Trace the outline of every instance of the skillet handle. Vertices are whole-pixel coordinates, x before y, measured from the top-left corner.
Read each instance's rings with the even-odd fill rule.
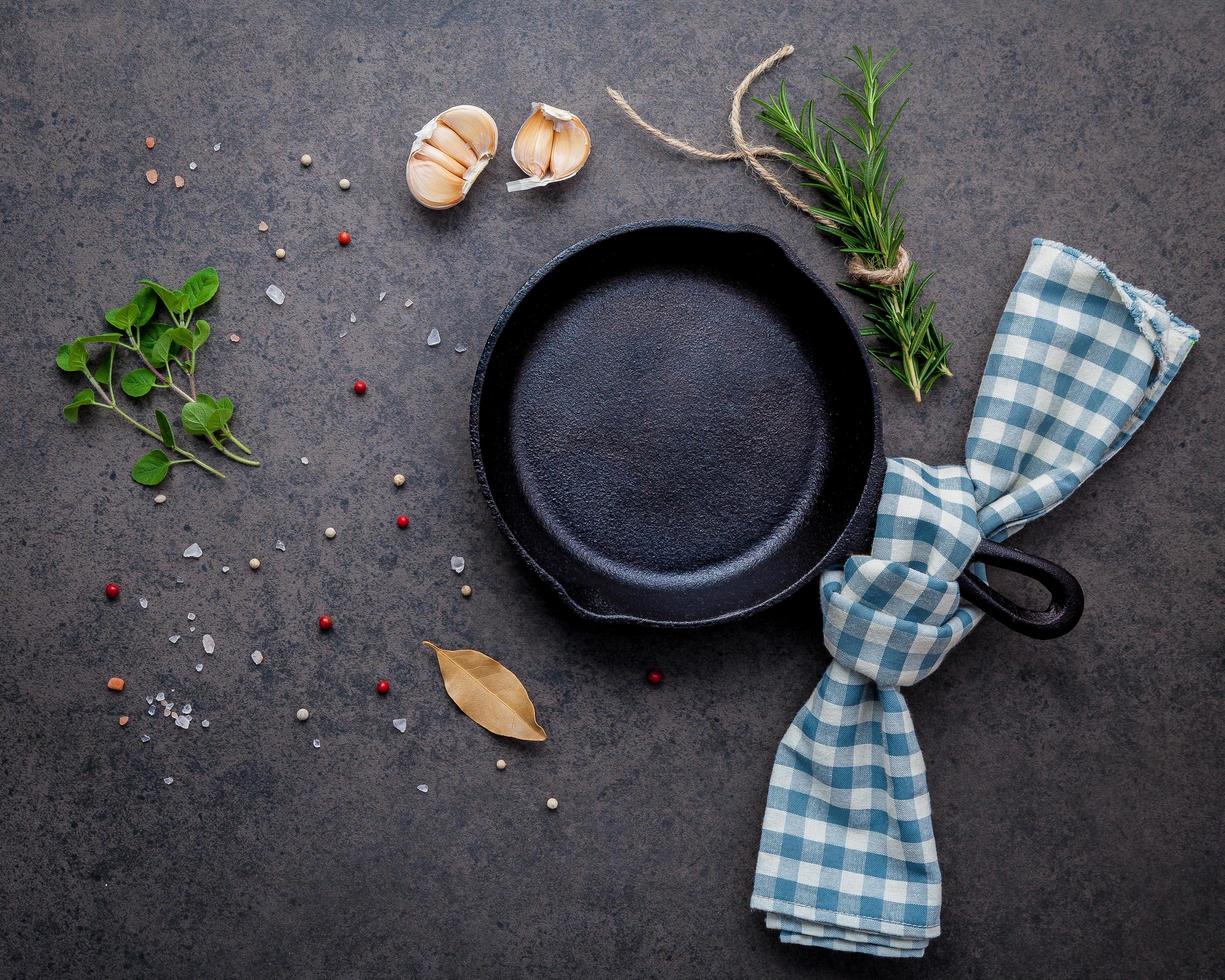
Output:
[[[1066,634],[1077,624],[1084,610],[1083,592],[1076,578],[1061,566],[1003,544],[983,539],[971,560],[1023,574],[1044,586],[1051,595],[1051,602],[1043,611],[1020,606],[967,570],[958,579],[962,597],[998,621],[1024,635],[1038,639],[1052,639]]]

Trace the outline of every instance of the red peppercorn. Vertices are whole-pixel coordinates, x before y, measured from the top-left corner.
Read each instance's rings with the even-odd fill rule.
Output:
[[[340,231],[337,237],[338,242],[340,246],[348,246],[351,241],[351,235],[346,231]]]
[[[663,673],[657,669],[649,669],[646,674],[646,680],[653,685],[657,685],[661,683],[663,679]]]
[[[117,584],[113,583],[107,583],[105,587],[105,595],[110,600],[116,600],[120,594],[120,588]]]
[[[403,529],[408,527],[410,523],[410,519],[407,515],[401,514],[396,517],[396,523],[399,528]]]
[[[356,395],[363,396],[367,390],[367,385],[363,380],[359,379],[353,383],[353,390]]]
[[[321,631],[330,631],[333,625],[333,621],[331,617],[327,615],[321,615],[318,620],[318,626]]]
[[[389,681],[385,679],[380,679],[377,683],[376,690],[379,695],[385,695],[389,693],[390,687]]]

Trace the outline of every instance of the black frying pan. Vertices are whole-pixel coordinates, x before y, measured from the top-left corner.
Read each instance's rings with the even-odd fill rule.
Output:
[[[754,228],[680,221],[624,225],[571,247],[534,274],[505,309],[486,344],[474,381],[470,427],[476,474],[500,527],[530,567],[578,613],[593,619],[661,626],[695,626],[745,617],[789,596],[822,571],[870,548],[884,469],[879,402],[866,352],[845,311],[776,238]],[[1064,568],[986,540],[974,559],[1021,572],[1044,584],[1053,598],[1047,610],[1024,610],[968,572],[959,579],[964,596],[995,618],[1030,636],[1053,637],[1073,628],[1084,606],[1080,587]]]

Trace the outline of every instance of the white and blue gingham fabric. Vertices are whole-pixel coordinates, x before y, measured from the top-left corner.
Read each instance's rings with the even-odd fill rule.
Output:
[[[967,439],[965,466],[930,466],[913,459],[889,459],[871,554],[855,556],[820,580],[825,642],[834,660],[779,745],[771,777],[751,904],[787,942],[894,957],[918,957],[940,930],[941,879],[933,834],[925,765],[901,689],[929,675],[981,618],[981,611],[961,603],[957,581],[983,536],[1000,541],[1063,501],[1130,439],[1175,375],[1199,333],[1168,312],[1161,298],[1120,281],[1101,262],[1062,244],[1036,239],[1004,312],[984,372]]]

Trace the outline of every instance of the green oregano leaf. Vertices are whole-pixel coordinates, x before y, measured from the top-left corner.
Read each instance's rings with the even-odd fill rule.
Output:
[[[234,408],[233,402],[228,398],[224,397],[215,401],[218,424],[219,427],[228,423],[233,416]]]
[[[155,368],[161,368],[165,366],[168,354],[169,344],[158,354],[157,345],[163,335],[170,329],[169,325],[162,323],[152,324],[147,330],[142,331],[140,346],[142,354],[152,363]]]
[[[211,334],[211,328],[208,322],[203,319],[198,319],[195,324],[193,343],[192,348],[194,352],[200,349]]]
[[[129,305],[136,307],[136,314],[133,327],[142,327],[149,322],[156,310],[157,302],[157,296],[151,287],[143,286],[135,295]]]
[[[131,472],[132,479],[139,484],[147,486],[155,486],[161,483],[169,473],[170,461],[166,454],[160,450],[154,450],[141,457],[133,466]]]
[[[56,363],[59,368],[67,372],[83,372],[87,366],[86,345],[79,339],[69,344],[61,345],[57,352]]]
[[[102,360],[94,371],[95,379],[99,384],[108,385],[111,383],[114,359],[116,348],[112,345],[108,349]]]
[[[175,442],[172,428],[165,414],[161,409],[156,409],[155,414],[161,439],[167,449],[175,449]]]
[[[168,328],[165,332],[161,333],[152,347],[149,357],[150,362],[158,367],[165,366],[169,359],[173,338],[173,332],[182,328]]]
[[[191,309],[196,309],[211,300],[218,290],[219,284],[219,277],[214,267],[205,267],[189,277],[183,285],[181,292],[186,297]]]
[[[87,389],[78,393],[70,403],[63,408],[63,414],[65,419],[74,424],[78,422],[79,409],[96,403],[93,391]]]
[[[185,348],[189,351],[194,349],[195,338],[191,330],[180,327],[174,327],[169,332],[171,345]]]
[[[189,299],[183,292],[169,289],[151,280],[141,280],[141,284],[150,288],[156,293],[171,314],[177,316],[187,311],[189,307]]]
[[[76,338],[77,340],[85,344],[94,343],[113,343],[123,339],[123,334],[112,332],[105,333]]]
[[[208,395],[202,395],[195,400],[184,405],[181,414],[181,421],[185,430],[193,435],[202,435],[208,433],[215,433],[224,423],[216,403]]]
[[[156,384],[156,378],[150,370],[143,367],[139,367],[127,372],[121,380],[121,386],[124,393],[133,398],[139,398],[149,393]]]
[[[124,333],[129,333],[135,324],[139,311],[135,303],[130,302],[124,306],[107,310],[104,317],[108,323]]]

